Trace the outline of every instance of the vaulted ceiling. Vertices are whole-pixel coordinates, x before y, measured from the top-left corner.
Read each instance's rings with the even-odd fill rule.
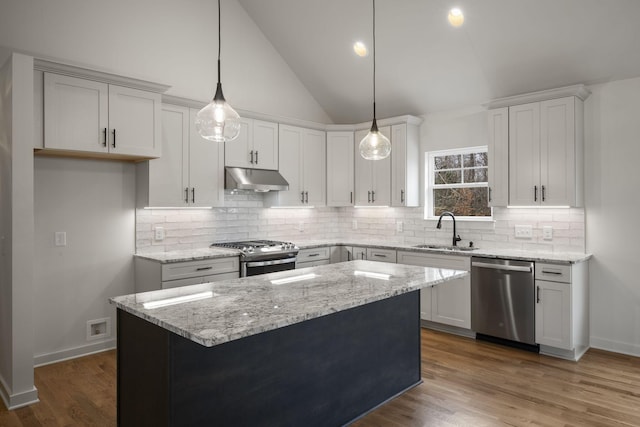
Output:
[[[376,29],[377,101],[378,117],[428,113],[482,104],[495,98],[580,83],[587,84],[640,76],[640,0],[376,0]],[[247,12],[335,123],[352,123],[370,120],[372,112],[372,55],[360,59],[353,53],[352,44],[359,39],[372,46],[372,0],[238,0]],[[455,5],[464,10],[465,22],[461,28],[452,28],[447,21],[448,10]]]

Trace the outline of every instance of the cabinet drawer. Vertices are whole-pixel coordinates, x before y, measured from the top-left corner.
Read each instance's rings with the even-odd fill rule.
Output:
[[[470,262],[471,258],[467,256],[432,254],[413,252],[402,252],[398,252],[398,263],[401,264],[415,265],[427,267],[452,269],[470,271]]]
[[[535,263],[535,280],[543,280],[557,282],[567,283],[571,283],[571,266],[569,265],[548,264],[540,263]]]
[[[239,271],[235,271],[233,272],[225,273],[210,275],[203,277],[202,282],[205,283],[223,281],[221,280],[235,279],[239,278]]]
[[[321,259],[319,260],[309,261],[300,263],[300,262],[296,263],[296,269],[304,268],[309,267],[313,267],[323,265],[327,265],[331,263],[329,259]]]
[[[298,263],[321,260],[330,259],[331,249],[330,247],[320,247],[322,248],[307,249],[303,249],[298,252],[297,259]]]
[[[164,264],[162,266],[162,281],[165,281],[208,276],[214,274],[239,272],[239,257],[222,258],[203,260]]]
[[[394,250],[385,249],[367,248],[367,260],[392,263],[396,263],[396,251]]]

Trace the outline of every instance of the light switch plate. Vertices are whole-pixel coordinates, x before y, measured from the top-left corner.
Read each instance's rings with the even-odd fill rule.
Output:
[[[54,242],[55,246],[59,247],[66,246],[67,242],[66,241],[66,232],[55,232],[54,235]]]
[[[522,238],[529,239],[533,237],[532,225],[515,225],[515,237],[518,238]]]
[[[551,226],[543,226],[543,239],[546,240],[552,240],[553,238],[553,227]]]

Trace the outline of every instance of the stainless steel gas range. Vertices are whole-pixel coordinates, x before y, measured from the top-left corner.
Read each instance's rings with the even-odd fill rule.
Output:
[[[212,244],[211,247],[218,247],[236,249],[241,252],[240,259],[240,276],[243,277],[286,270],[295,269],[299,248],[294,244],[289,242],[266,240],[249,240],[243,241],[216,243]]]

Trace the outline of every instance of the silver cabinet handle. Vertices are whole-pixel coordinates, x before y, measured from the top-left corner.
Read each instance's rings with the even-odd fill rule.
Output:
[[[259,163],[258,156],[258,152],[256,149],[255,154],[255,164],[258,164]]]
[[[253,164],[254,164],[254,152],[252,149],[250,152],[250,163]]]
[[[188,203],[189,199],[189,188],[187,188],[189,187],[185,188],[185,202]]]

